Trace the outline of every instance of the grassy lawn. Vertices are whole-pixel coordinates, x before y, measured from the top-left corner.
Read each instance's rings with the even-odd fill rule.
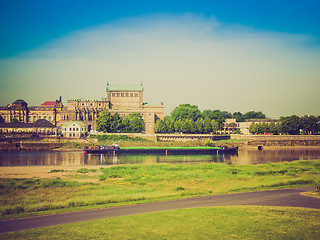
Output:
[[[74,179],[76,181],[64,181],[58,178],[52,179],[0,179],[0,218],[20,217],[34,215],[49,214],[57,212],[132,204],[195,196],[229,193],[233,192],[254,191],[270,189],[289,188],[304,186],[320,185],[320,160],[301,161],[255,165],[236,165],[220,163],[209,163],[189,165],[185,164],[123,165],[100,169],[94,177],[101,179],[95,183],[86,181],[90,174],[97,170],[80,169]],[[80,178],[83,182],[77,182]]]
[[[242,206],[232,206],[228,207],[214,207],[178,210],[121,217],[70,224],[12,233],[0,234],[1,239],[319,239],[320,233],[320,210],[298,208],[280,207]]]

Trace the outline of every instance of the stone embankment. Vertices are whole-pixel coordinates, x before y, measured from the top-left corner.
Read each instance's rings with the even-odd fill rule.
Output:
[[[53,142],[21,142],[23,143],[18,142],[12,143],[0,142],[0,151],[48,151],[56,149],[60,147],[61,147],[61,143]]]
[[[238,142],[237,144],[239,147],[248,148],[275,148],[280,147],[291,148],[289,147],[296,148],[302,148],[313,147],[320,148],[320,136],[316,135],[317,136],[313,135],[291,136],[281,136],[275,135],[277,136],[257,135],[246,135],[248,136],[240,135],[232,135],[230,139],[247,140],[249,141]]]

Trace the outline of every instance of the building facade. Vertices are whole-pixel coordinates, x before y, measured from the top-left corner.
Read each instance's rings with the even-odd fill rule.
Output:
[[[48,121],[61,129],[66,122],[75,121],[79,121],[85,124],[87,131],[94,130],[96,129],[96,120],[104,109],[113,114],[117,112],[121,116],[128,115],[135,112],[142,114],[145,124],[145,134],[154,134],[154,126],[157,119],[163,119],[164,115],[164,107],[162,103],[158,105],[150,105],[146,102],[143,101],[143,92],[144,90],[142,85],[110,85],[107,82],[106,91],[106,98],[94,99],[86,99],[82,98],[73,100],[68,100],[66,107],[62,103],[62,99],[54,101],[47,101],[39,106],[28,107],[26,102],[20,99],[5,107],[0,107],[0,116],[7,122],[16,122],[33,123],[40,119],[44,119]]]

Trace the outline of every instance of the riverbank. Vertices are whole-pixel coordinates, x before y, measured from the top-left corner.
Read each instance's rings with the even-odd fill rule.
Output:
[[[82,169],[85,167],[82,165],[78,165],[74,166],[74,165],[63,166],[55,165],[49,166],[24,166],[4,167],[0,167],[0,178],[60,178],[66,180],[70,180],[70,179],[74,180],[77,175],[81,175],[80,173],[78,174],[77,171]],[[87,174],[88,178],[85,179],[89,182],[93,182],[93,178],[95,182],[99,180],[96,176],[103,173],[97,171],[102,167],[98,165],[86,165],[85,168],[91,170],[98,170],[93,174]],[[105,169],[110,166],[104,166]],[[93,177],[91,179],[88,177]]]
[[[226,145],[230,147],[239,147],[239,149],[254,149],[297,148],[320,148],[320,136],[280,136],[258,135],[250,135],[246,136],[242,135],[231,135],[230,139],[214,141],[199,137],[199,134],[193,136],[193,139],[190,133],[184,136],[184,134],[178,134],[180,140],[174,141],[163,141],[165,142],[158,141],[156,142],[142,138],[143,135],[140,134],[139,137],[135,137],[113,134],[109,135],[104,140],[96,138],[78,139],[66,139],[44,138],[37,140],[15,138],[15,140],[10,142],[10,139],[0,142],[0,152],[3,151],[70,151],[81,150],[85,147],[89,147],[94,145],[105,144],[110,145],[114,142],[118,142],[120,147],[190,147],[213,146],[217,146]],[[150,138],[149,134],[147,137]]]
[[[0,182],[0,213],[5,217],[11,216],[18,217],[70,211],[141,203],[197,196],[216,195],[225,193],[246,192],[274,189],[293,188],[305,186],[315,186],[320,184],[320,160],[311,160],[307,161],[301,161],[254,165],[236,165],[223,163],[183,164],[120,165],[109,167],[94,166],[83,168],[65,166],[31,167],[2,167]],[[5,178],[3,174],[11,177]]]

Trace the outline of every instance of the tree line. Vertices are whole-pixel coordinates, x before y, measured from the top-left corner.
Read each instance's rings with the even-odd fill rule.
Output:
[[[245,119],[264,119],[267,117],[261,112],[250,111],[244,114],[240,112],[231,113],[226,111],[214,110],[205,110],[201,112],[198,107],[199,106],[188,104],[181,104],[174,109],[169,116],[164,117],[164,119],[158,119],[155,125],[155,133],[173,133],[177,132],[186,133],[192,133],[205,134],[222,130],[224,125],[225,119],[230,118],[235,118],[238,122],[245,121]]]
[[[96,121],[97,125],[97,131],[101,132],[116,133],[139,133],[144,132],[145,128],[145,124],[143,120],[142,115],[139,113],[132,113],[128,115],[124,116],[121,116],[117,113],[112,114],[107,110],[103,110],[99,116]]]
[[[297,135],[302,134],[311,135],[320,134],[320,116],[312,116],[314,115],[300,117],[295,115],[285,117],[281,117],[279,121],[275,123],[275,122],[268,123],[262,122],[264,123],[252,123],[249,128],[250,133],[255,134],[264,134],[268,133],[277,134],[282,134]]]

